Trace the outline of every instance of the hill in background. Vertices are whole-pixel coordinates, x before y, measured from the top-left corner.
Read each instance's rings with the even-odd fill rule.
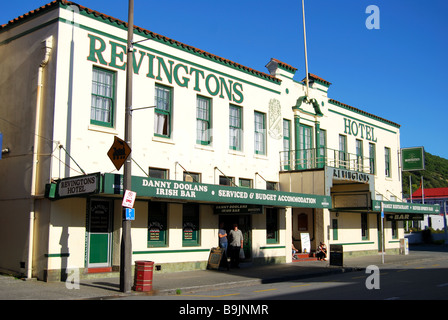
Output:
[[[412,188],[412,192],[414,192],[421,187],[421,178],[423,175],[423,185],[424,189],[431,188],[435,188],[448,187],[448,160],[431,154],[425,151],[425,170],[404,172],[403,171],[402,180],[403,197],[408,198],[410,194],[409,180],[409,176],[411,176]]]

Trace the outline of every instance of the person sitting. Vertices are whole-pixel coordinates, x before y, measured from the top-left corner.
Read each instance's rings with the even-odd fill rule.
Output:
[[[292,244],[292,259],[294,260],[298,259],[297,255],[296,254],[298,251],[295,247],[293,243]]]
[[[327,249],[324,243],[320,242],[316,255],[316,258],[317,256],[318,260],[322,260],[326,261],[327,253]]]

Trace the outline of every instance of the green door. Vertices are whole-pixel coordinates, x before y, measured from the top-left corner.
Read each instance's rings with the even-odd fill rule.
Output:
[[[107,200],[91,200],[90,203],[88,216],[87,237],[88,241],[87,264],[87,268],[103,267],[107,267],[111,266],[111,248],[112,238],[111,234],[112,226],[111,222],[112,222],[111,216],[112,210],[112,202]]]

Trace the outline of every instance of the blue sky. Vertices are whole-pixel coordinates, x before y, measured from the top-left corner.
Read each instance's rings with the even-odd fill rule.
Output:
[[[400,124],[401,128],[401,147],[424,146],[427,152],[448,159],[448,104],[447,100],[448,52],[448,0],[305,0],[308,59],[309,71],[332,83],[328,93],[331,98]],[[272,57],[298,68],[295,79],[299,81],[305,77],[305,71],[301,0],[228,0],[224,1],[186,0],[167,0],[163,1],[135,0],[135,25],[177,40],[260,71],[267,72],[265,66]],[[122,20],[127,21],[128,0],[80,0],[75,2]],[[0,19],[1,24],[51,1],[47,0],[23,0],[19,1],[3,1]],[[372,13],[365,13],[368,5],[376,5],[379,10],[379,29],[368,30],[366,21]]]

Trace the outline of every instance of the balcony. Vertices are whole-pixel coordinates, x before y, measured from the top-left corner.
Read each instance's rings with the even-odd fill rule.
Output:
[[[374,158],[365,157],[329,148],[314,148],[310,149],[306,149],[285,151],[280,152],[280,171],[304,170],[315,169],[321,169],[326,166],[345,169],[365,173],[374,174],[375,163]]]

